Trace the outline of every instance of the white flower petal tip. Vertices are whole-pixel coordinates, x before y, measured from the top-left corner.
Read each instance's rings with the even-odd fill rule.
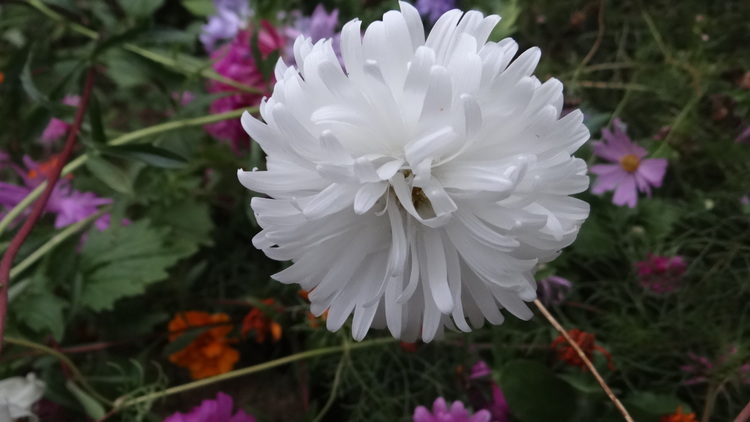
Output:
[[[534,47],[513,60],[519,46],[511,39],[486,42],[499,17],[455,10],[442,15],[427,38],[416,8],[400,1],[401,11],[390,11],[361,33],[358,19],[347,23],[341,33],[342,68],[327,41],[314,44],[300,37],[294,45],[297,68],[279,65],[274,93],[260,106],[261,121],[245,113],[242,125],[268,156],[266,171],[238,171],[238,179],[247,188],[265,195],[250,202],[262,230],[252,241],[272,259],[293,261],[293,265],[273,276],[281,283],[297,283],[310,292],[311,310],[318,315],[328,310],[327,329],[339,330],[352,315],[352,336],[361,341],[372,327],[386,327],[393,336],[407,341],[439,339],[446,328],[467,332],[486,323],[502,324],[505,311],[524,320],[534,315],[526,304],[537,298],[532,274],[537,263],[550,261],[572,242],[589,213],[588,204],[569,196],[588,189],[585,163],[571,155],[589,138],[578,111],[562,118],[562,84],[554,79],[543,84],[532,75],[542,53]]]

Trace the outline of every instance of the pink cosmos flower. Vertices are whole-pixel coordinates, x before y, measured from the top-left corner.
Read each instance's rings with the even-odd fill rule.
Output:
[[[634,264],[637,270],[641,285],[655,293],[660,294],[667,294],[675,291],[680,284],[683,276],[687,268],[687,264],[683,257],[679,256],[659,256],[648,254],[647,259],[643,261],[639,261]]]
[[[210,113],[218,114],[245,107],[250,107],[258,105],[263,97],[269,95],[267,82],[272,85],[273,81],[265,81],[263,75],[254,60],[250,46],[251,31],[241,30],[231,43],[214,52],[211,56],[214,61],[213,68],[218,74],[252,87],[260,89],[262,93],[251,93],[239,91],[233,87],[217,81],[209,81],[208,92],[213,94],[229,92],[230,94],[217,99],[210,105]],[[249,146],[249,137],[243,129],[239,119],[231,119],[207,125],[204,128],[210,135],[222,141],[230,142],[235,152],[239,152]],[[262,29],[258,33],[258,39],[252,41],[258,43],[261,54],[264,59],[273,51],[283,48],[284,44],[284,39],[269,22],[262,21]]]
[[[329,15],[322,4],[318,4],[310,17],[303,17],[299,11],[294,11],[290,14],[294,20],[293,25],[283,29],[282,33],[286,38],[286,46],[284,49],[283,58],[287,65],[295,63],[293,43],[301,35],[307,38],[311,38],[313,44],[322,39],[332,39],[332,46],[340,62],[342,63],[340,47],[340,34],[335,31],[338,24],[338,9],[334,9]]]
[[[67,132],[71,125],[66,122],[56,118],[52,118],[41,135],[41,140],[43,144],[48,145],[52,142],[64,136]],[[80,97],[76,95],[66,95],[63,100],[62,103],[69,106],[78,107],[80,101]]]
[[[502,391],[497,383],[489,377],[491,374],[491,370],[485,361],[480,360],[472,367],[472,371],[469,378],[473,381],[479,380],[484,385],[477,385],[486,389],[486,382],[490,382],[491,392],[491,397],[488,401],[485,391],[471,390],[475,393],[469,395],[473,397],[471,403],[475,406],[486,410],[490,413],[492,422],[510,422],[511,414],[509,407]]]
[[[557,276],[550,276],[543,279],[538,282],[537,294],[541,302],[547,305],[554,304],[558,304],[562,303],[572,287],[572,283],[567,279]]]
[[[252,415],[248,415],[244,410],[239,410],[233,414],[234,406],[233,399],[229,395],[219,392],[215,400],[204,400],[200,405],[193,408],[190,412],[185,414],[178,412],[166,418],[163,422],[255,422],[256,420]]]
[[[589,170],[598,177],[591,191],[595,194],[601,194],[605,192],[614,190],[613,203],[620,206],[627,205],[632,209],[637,203],[638,191],[651,195],[651,187],[660,187],[668,164],[667,160],[662,158],[652,159],[644,159],[647,153],[644,148],[632,142],[626,134],[626,127],[619,119],[615,119],[613,127],[615,132],[606,129],[602,129],[603,142],[594,142],[593,147],[594,154],[616,164],[605,164],[595,165]]]
[[[462,402],[456,400],[449,408],[444,398],[440,397],[434,401],[431,412],[423,406],[418,406],[415,410],[413,417],[413,422],[489,422],[491,417],[490,412],[484,409],[479,411],[472,415],[464,406]]]
[[[693,385],[703,383],[708,383],[714,374],[719,374],[730,373],[735,375],[739,381],[745,384],[750,384],[750,364],[740,364],[738,368],[733,368],[732,359],[738,352],[737,346],[732,346],[727,353],[723,355],[713,362],[705,356],[698,355],[694,353],[688,353],[689,363],[679,368],[691,377],[682,383],[684,385]]]

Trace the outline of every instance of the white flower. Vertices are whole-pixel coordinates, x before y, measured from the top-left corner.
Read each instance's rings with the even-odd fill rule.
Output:
[[[13,377],[0,381],[0,422],[9,422],[16,419],[26,417],[32,420],[37,420],[36,416],[31,412],[31,408],[36,402],[42,398],[46,386],[43,381],[36,379],[35,374],[30,373],[25,377]]]
[[[295,40],[296,68],[277,63],[275,92],[259,108],[265,124],[245,113],[241,124],[267,153],[267,171],[237,171],[240,183],[271,198],[254,197],[251,203],[262,230],[252,242],[274,260],[292,260],[294,264],[273,277],[283,283],[297,283],[310,292],[311,311],[319,316],[328,308],[327,329],[337,331],[353,311],[353,337],[360,341],[371,327],[387,327],[394,337],[413,342],[420,334],[425,342],[441,335],[445,326],[467,332],[484,323],[502,324],[501,308],[525,320],[533,315],[525,303],[535,298],[534,266],[552,259],[574,239],[589,210],[588,203],[567,196],[588,189],[585,162],[570,155],[590,137],[578,110],[559,120],[563,101],[561,83],[553,78],[543,84],[531,75],[541,55],[537,47],[526,51],[511,63],[518,47],[515,41],[485,42],[500,17],[453,10],[440,17],[426,41],[419,13],[409,4],[401,2],[401,12],[391,11],[369,26],[362,39],[357,19],[346,24],[340,37],[345,74],[328,41]]]

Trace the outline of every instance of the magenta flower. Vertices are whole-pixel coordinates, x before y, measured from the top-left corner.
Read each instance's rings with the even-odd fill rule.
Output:
[[[474,395],[470,394],[473,398],[471,402],[474,406],[484,409],[490,413],[492,422],[510,422],[511,412],[503,393],[497,383],[492,378],[488,378],[480,383],[481,390],[474,390]],[[491,370],[485,361],[480,360],[472,367],[472,371],[469,378],[473,381],[491,376]],[[486,386],[486,382],[490,382],[491,392],[491,399],[488,400],[486,393],[482,391]]]
[[[329,15],[322,4],[318,4],[310,17],[303,17],[299,11],[293,11],[291,14],[294,20],[293,25],[282,30],[283,35],[286,37],[286,46],[282,56],[287,65],[294,64],[295,61],[293,45],[295,40],[301,35],[306,38],[310,38],[314,43],[322,39],[332,39],[333,47],[334,51],[341,62],[340,39],[340,34],[335,31],[338,25],[338,9],[334,9]]]
[[[265,81],[252,55],[250,44],[251,31],[241,30],[230,44],[225,46],[213,53],[211,57],[215,60],[213,67],[217,73],[228,78],[259,89],[263,93],[251,93],[239,91],[233,87],[217,81],[210,81],[208,88],[209,93],[215,93],[230,92],[230,94],[217,99],[210,106],[211,113],[218,114],[245,107],[257,106],[265,95],[269,95],[267,82],[272,83],[274,81]],[[222,141],[230,142],[235,152],[239,152],[249,146],[249,137],[243,129],[239,119],[231,119],[204,126],[204,129],[212,136]],[[252,41],[258,43],[262,57],[266,58],[272,51],[281,49],[284,45],[284,39],[269,22],[262,21],[263,30],[258,31],[258,39]]]
[[[484,408],[490,412],[492,422],[511,422],[511,412],[503,393],[499,386],[493,382],[492,387],[492,401]]]
[[[71,125],[66,122],[56,118],[52,118],[42,133],[41,138],[42,143],[48,145],[52,142],[64,136],[67,132]],[[80,101],[80,97],[76,95],[66,95],[63,100],[62,103],[69,106],[78,107]]]
[[[456,8],[456,0],[416,0],[415,6],[421,15],[426,16],[431,23],[433,23],[437,21],[439,17],[449,10]]]
[[[247,26],[248,19],[253,15],[253,11],[249,6],[248,0],[213,0],[217,13],[216,15],[209,16],[207,24],[202,27],[202,31],[199,38],[207,52],[212,53],[216,47],[216,43],[222,40],[231,39],[235,37],[239,31]]]
[[[487,376],[491,374],[491,370],[487,364],[482,359],[472,366],[471,374],[470,375],[470,379],[474,379],[481,378]]]
[[[634,264],[637,270],[641,285],[655,293],[660,294],[667,294],[676,290],[681,283],[684,274],[687,268],[687,264],[683,257],[679,256],[659,256],[648,254],[647,259],[643,261],[639,261]]]
[[[233,415],[234,406],[233,399],[229,395],[219,392],[215,400],[205,400],[198,406],[193,408],[189,413],[185,414],[178,412],[166,418],[163,422],[255,422],[256,420],[252,415],[248,415],[244,410],[239,410]]]
[[[594,142],[593,147],[594,154],[616,164],[605,164],[595,165],[589,170],[598,177],[592,189],[593,194],[601,194],[608,191],[614,190],[613,203],[620,206],[627,205],[632,209],[637,203],[638,191],[651,195],[651,187],[657,188],[661,186],[668,162],[664,158],[650,159],[644,159],[647,153],[644,148],[632,142],[625,133],[626,127],[619,119],[614,119],[614,133],[607,129],[602,129],[603,142]]]
[[[431,412],[423,406],[418,406],[415,410],[413,417],[413,422],[489,422],[491,417],[490,411],[485,410],[481,410],[472,415],[464,406],[462,402],[456,400],[449,408],[445,400],[441,396],[434,401]]]
[[[750,364],[739,364],[739,367],[735,367],[731,359],[737,354],[738,350],[736,346],[732,346],[727,353],[718,358],[714,363],[709,358],[692,353],[688,353],[689,363],[680,367],[683,372],[690,377],[681,384],[686,385],[692,385],[709,382],[713,375],[732,374],[743,384],[750,384]]]
[[[567,279],[557,276],[550,276],[538,281],[537,294],[541,302],[547,305],[563,303],[573,284]]]

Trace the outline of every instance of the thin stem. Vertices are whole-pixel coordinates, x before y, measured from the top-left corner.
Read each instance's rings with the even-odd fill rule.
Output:
[[[544,316],[553,326],[566,340],[570,344],[592,373],[610,399],[623,416],[627,422],[634,422],[634,421],[626,409],[612,391],[601,376],[593,364],[576,342],[569,336],[567,332],[557,320],[553,317],[542,303],[538,299],[534,299],[534,303]]]
[[[245,368],[208,378],[177,386],[160,391],[151,393],[140,397],[129,399],[126,396],[119,399],[115,402],[115,406],[120,409],[126,408],[138,404],[155,400],[167,396],[184,392],[223,381],[247,375],[280,366],[297,361],[325,355],[390,343],[396,341],[392,338],[382,338],[354,344],[345,344],[337,346],[327,347],[299,353],[282,358]]]
[[[126,144],[141,138],[154,135],[173,130],[195,126],[199,126],[238,117],[242,115],[245,110],[251,113],[257,111],[257,107],[251,107],[251,108],[235,110],[224,113],[174,121],[161,124],[138,130],[125,134],[110,141],[108,145],[119,145]],[[46,186],[46,182],[43,182],[14,207],[10,210],[0,222],[0,235],[42,192]],[[88,154],[83,154],[70,162],[63,168],[62,175],[67,175],[83,165],[88,160]]]
[[[206,78],[215,80],[238,89],[250,93],[263,94],[263,92],[259,89],[225,77],[217,73],[212,69],[193,66],[165,56],[156,52],[143,48],[131,43],[123,43],[123,48],[131,52],[153,61],[175,69],[187,74],[197,73]],[[45,15],[54,20],[66,25],[75,32],[94,40],[99,38],[98,33],[77,23],[69,21],[62,15],[51,9],[40,0],[26,0],[30,5]]]
[[[44,190],[39,199],[34,205],[30,215],[13,238],[0,263],[0,353],[2,350],[2,340],[6,324],[8,297],[8,290],[13,260],[43,212],[55,186],[61,175],[64,165],[72,153],[79,130],[83,121],[95,78],[95,73],[93,65],[88,70],[79,106],[73,124],[70,129],[63,150],[47,178]]]
[[[748,403],[734,420],[734,422],[747,422],[750,418],[750,402],[748,402]]]
[[[80,371],[67,356],[47,346],[19,338],[7,337],[3,340],[7,343],[37,350],[45,354],[47,354],[56,358],[69,368],[74,378],[86,392],[98,401],[111,407],[114,403],[94,390],[88,383]]]
[[[335,401],[340,383],[341,374],[345,365],[345,363],[349,358],[349,352],[348,348],[344,351],[344,355],[338,364],[334,379],[332,388],[328,399],[324,406],[316,417],[313,422],[321,422]],[[345,345],[349,345],[348,340],[344,340],[346,341]]]
[[[10,276],[11,280],[40,259],[56,246],[74,235],[110,210],[112,208],[108,206],[102,208],[97,212],[76,223],[69,225],[55,235],[43,245],[37,249],[22,261],[11,269]]]

